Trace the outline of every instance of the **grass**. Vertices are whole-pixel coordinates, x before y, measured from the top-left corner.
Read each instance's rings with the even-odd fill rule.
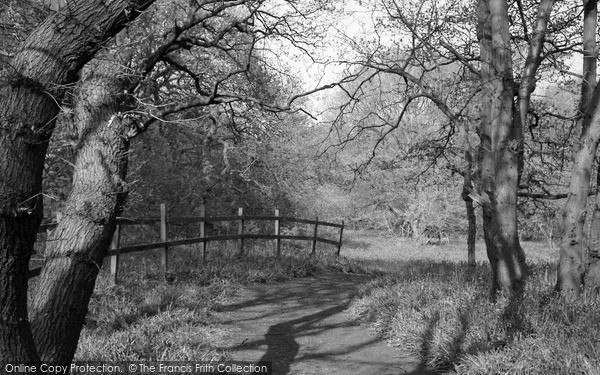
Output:
[[[489,270],[483,245],[477,244],[477,267],[466,266],[466,246],[458,241],[438,246],[420,245],[412,241],[370,232],[346,231],[341,259],[332,258],[333,248],[318,253],[318,259],[308,258],[308,244],[302,249],[296,243],[287,243],[281,261],[274,260],[272,249],[258,243],[248,242],[246,257],[236,258],[234,245],[211,246],[208,265],[202,266],[194,247],[174,249],[171,259],[171,273],[165,278],[159,269],[160,261],[158,251],[123,256],[121,284],[112,285],[105,269],[101,273],[76,355],[76,360],[145,361],[172,360],[228,360],[228,353],[221,349],[230,334],[221,327],[218,306],[234,296],[242,284],[267,283],[328,272],[372,273],[378,277],[363,287],[348,309],[352,315],[368,324],[391,344],[420,358],[425,366],[437,368],[440,372],[464,374],[600,374],[600,363],[596,355],[600,350],[600,301],[591,295],[574,304],[567,304],[552,294],[557,248],[543,243],[523,243],[533,272],[521,305],[504,300],[489,302]]]
[[[354,267],[351,262],[328,255],[334,253],[334,248],[323,249],[316,258],[307,257],[309,251],[293,244],[284,246],[283,257],[279,260],[274,259],[271,249],[266,249],[258,244],[249,243],[247,254],[242,259],[235,256],[234,246],[211,244],[208,264],[201,267],[201,260],[193,247],[172,249],[170,260],[171,273],[165,278],[160,269],[159,251],[129,254],[122,257],[119,284],[113,285],[105,263],[98,280],[75,357],[76,361],[122,361],[139,360],[148,361],[171,360],[189,361],[228,360],[227,352],[220,350],[229,333],[218,325],[222,318],[217,311],[220,304],[233,297],[241,285],[252,283],[267,283],[328,272],[348,271]]]
[[[410,241],[388,238],[372,237],[367,233],[351,233],[348,246],[343,252],[350,257],[363,259],[381,272],[381,276],[362,288],[360,294],[350,306],[350,312],[355,317],[369,323],[377,333],[386,338],[390,344],[421,359],[423,365],[438,369],[444,373],[473,374],[600,374],[600,361],[597,354],[600,350],[600,299],[589,295],[575,303],[567,303],[552,293],[557,256],[555,247],[541,243],[527,243],[523,245],[528,257],[532,273],[520,304],[503,299],[493,303],[489,299],[489,268],[482,248],[478,246],[477,258],[479,262],[475,268],[465,264],[466,252],[464,243],[438,246],[419,246]]]
[[[414,261],[449,262],[455,263],[466,262],[467,258],[466,241],[454,240],[449,243],[440,245],[421,245],[411,239],[392,236],[387,233],[368,231],[353,231],[349,230],[344,232],[344,245],[342,249],[342,255],[349,259],[358,260],[371,269],[384,273],[394,273],[402,271],[407,262]],[[528,261],[535,264],[550,263],[558,260],[558,249],[555,245],[542,242],[523,242],[522,245],[527,255]],[[483,242],[479,240],[476,245],[476,261],[481,264],[488,264],[487,256]]]

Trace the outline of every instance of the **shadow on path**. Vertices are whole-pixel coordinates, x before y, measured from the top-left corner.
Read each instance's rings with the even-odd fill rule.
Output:
[[[232,336],[226,349],[230,352],[233,360],[257,362],[272,361],[275,374],[324,374],[328,373],[351,374],[435,374],[420,365],[418,359],[405,357],[401,352],[388,346],[385,341],[374,336],[369,330],[353,320],[345,311],[351,298],[360,285],[369,281],[371,277],[360,275],[334,274],[294,280],[276,284],[250,286],[243,290],[238,300],[221,308],[221,312],[227,312],[227,318],[224,324],[232,328]]]

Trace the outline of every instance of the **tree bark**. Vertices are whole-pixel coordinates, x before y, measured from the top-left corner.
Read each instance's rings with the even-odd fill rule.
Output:
[[[483,219],[486,248],[492,272],[492,294],[493,298],[500,291],[510,297],[521,292],[526,275],[525,255],[519,243],[517,224],[517,191],[519,175],[519,146],[522,142],[522,138],[520,122],[514,118],[514,83],[508,19],[508,6],[506,1],[492,1],[480,0],[478,7],[478,33],[482,58],[483,102],[483,119],[480,131],[481,143],[481,192],[486,198],[483,203]]]
[[[482,124],[479,132],[481,140],[480,162],[481,168],[481,194],[486,196],[482,201],[484,232],[487,252],[492,272],[492,296],[500,292],[510,297],[521,293],[527,273],[525,255],[519,242],[517,208],[518,186],[523,167],[523,128],[526,124],[531,94],[535,88],[535,75],[540,64],[543,43],[554,0],[542,0],[539,6],[534,31],[529,41],[529,49],[518,93],[518,106],[514,100],[514,81],[507,0],[480,0],[478,4],[478,38],[481,51],[483,95],[482,106]]]
[[[491,91],[490,84],[492,75],[491,62],[491,31],[490,13],[488,4],[488,0],[479,0],[477,10],[478,21],[477,28],[477,36],[480,48],[482,91],[481,99],[482,105],[481,115],[482,119],[478,132],[480,139],[480,146],[478,153],[479,186],[479,191],[484,199],[480,203],[482,210],[484,237],[486,245],[490,242],[490,231],[491,215],[489,199],[492,193],[492,187],[494,175],[494,169],[491,139],[491,119],[490,121]]]
[[[491,118],[492,130],[492,148],[495,160],[495,176],[491,201],[492,211],[492,238],[493,244],[488,252],[490,262],[494,264],[492,268],[493,278],[493,290],[500,290],[509,295],[520,292],[526,273],[525,256],[519,242],[517,227],[517,197],[519,173],[519,146],[522,140],[521,128],[513,118],[514,103],[513,99],[514,85],[508,14],[508,6],[506,1],[490,1],[490,10],[492,34],[492,68],[495,73],[492,78],[491,84],[492,88]]]
[[[530,36],[528,54],[523,71],[521,82],[519,86],[518,100],[518,104],[517,108],[521,125],[524,126],[527,124],[527,116],[529,108],[531,95],[535,88],[536,84],[536,73],[541,63],[542,59],[541,54],[547,30],[547,26],[554,3],[554,0],[542,0],[540,3],[535,24],[532,35]]]
[[[474,267],[476,264],[476,243],[477,225],[474,202],[471,196],[474,186],[479,180],[479,175],[478,171],[473,171],[474,164],[473,157],[472,146],[469,141],[468,136],[468,128],[465,123],[464,128],[465,136],[465,151],[464,153],[467,164],[463,176],[463,187],[461,197],[465,203],[468,226],[467,231],[467,264]],[[478,151],[475,148],[475,153]]]
[[[600,112],[598,105],[600,98],[600,93],[596,84],[596,56],[597,0],[586,0],[584,4],[584,26],[583,39],[584,55],[582,88],[579,109],[583,116],[581,122],[582,135],[577,145],[567,200],[564,208],[561,232],[560,253],[556,289],[569,299],[575,299],[580,295],[589,264],[588,244],[584,231],[587,204],[591,178],[592,166],[600,138]]]
[[[597,47],[596,36],[598,12],[597,5],[597,0],[584,0],[583,38],[583,77],[581,89],[581,99],[579,105],[579,111],[582,117],[585,114],[592,100],[597,81]]]
[[[46,95],[28,87],[11,87],[7,85],[0,89],[0,100],[2,104],[0,112],[0,191],[0,303],[2,307],[0,319],[0,359],[36,361],[37,357],[27,319],[27,278],[29,263],[38,226],[42,217],[42,201],[40,196],[42,167],[47,145],[45,131],[36,132],[35,124],[52,122],[52,117],[46,114],[51,113],[56,105],[47,100]],[[32,129],[27,129],[26,124],[33,124]]]
[[[569,298],[577,298],[580,293],[587,267],[587,244],[584,234],[584,226],[591,175],[592,165],[600,138],[600,111],[597,106],[600,98],[600,92],[597,87],[584,122],[584,133],[581,138],[580,145],[575,157],[575,162],[572,173],[568,196],[563,213],[562,234],[557,282],[556,289]]]
[[[152,0],[140,1],[112,0],[97,2],[81,0],[72,2],[44,21],[24,42],[11,62],[11,69],[7,69],[0,90],[0,176],[0,274],[0,360],[15,362],[35,362],[39,359],[35,349],[27,316],[27,281],[28,265],[35,241],[37,229],[42,217],[41,183],[45,154],[59,108],[57,104],[61,99],[64,85],[74,82],[81,67],[92,58],[101,46],[144,8],[151,4]]]
[[[59,223],[49,240],[39,284],[31,303],[31,321],[35,343],[43,362],[70,363],[74,354],[98,273],[116,227],[116,218],[121,211],[126,192],[125,176],[127,167],[128,144],[127,123],[118,113],[130,109],[123,94],[128,83],[117,78],[118,67],[105,61],[86,69],[92,77],[86,77],[79,89],[73,118],[79,133],[79,149],[76,159],[72,190],[68,198]]]
[[[465,203],[468,224],[467,241],[467,263],[471,266],[476,266],[476,256],[475,252],[476,248],[476,242],[477,224],[473,200],[470,196],[470,191],[472,183],[472,175],[471,171],[472,167],[470,152],[465,152],[468,161],[468,165],[465,173],[463,186],[462,197]]]

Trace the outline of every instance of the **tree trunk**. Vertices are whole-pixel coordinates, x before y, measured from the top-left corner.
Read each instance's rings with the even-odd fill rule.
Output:
[[[583,41],[583,77],[581,89],[581,99],[579,105],[579,111],[582,117],[585,114],[592,100],[597,79],[597,57],[596,36],[598,12],[597,7],[597,0],[584,0]]]
[[[579,296],[587,268],[587,244],[584,234],[584,226],[587,202],[589,190],[592,166],[600,138],[600,111],[597,107],[600,92],[596,88],[592,108],[593,113],[588,116],[589,125],[582,137],[579,148],[576,154],[567,201],[564,209],[562,227],[562,237],[560,247],[560,255],[556,289],[571,299]]]
[[[0,113],[0,176],[0,231],[0,303],[2,307],[0,319],[0,359],[9,359],[19,361],[36,361],[37,357],[27,319],[27,278],[29,262],[36,236],[37,229],[42,218],[41,177],[48,136],[46,132],[27,128],[27,124],[51,123],[53,110],[56,106],[46,95],[29,87],[11,87],[10,84],[0,88],[0,100],[3,104]]]
[[[482,152],[482,192],[486,197],[483,205],[484,233],[487,252],[492,272],[492,296],[500,291],[509,296],[513,296],[521,291],[526,274],[525,256],[519,242],[517,227],[517,191],[519,175],[519,148],[522,138],[520,122],[514,120],[514,84],[508,18],[508,6],[506,1],[492,1],[480,0],[478,8],[479,23],[478,29],[482,58],[482,78],[484,83],[483,120],[480,131]]]
[[[510,44],[508,5],[506,0],[480,0],[478,4],[478,34],[482,64],[481,75],[483,86],[481,141],[481,191],[485,198],[483,202],[483,219],[486,248],[492,271],[492,296],[501,291],[509,297],[521,293],[527,273],[525,255],[520,245],[518,234],[517,200],[518,186],[523,167],[523,128],[526,124],[531,92],[535,89],[535,75],[541,61],[540,57],[547,28],[548,20],[555,0],[543,0],[539,5],[535,27],[530,39],[529,49],[519,88],[518,106],[515,105],[514,96],[515,84],[513,74],[512,55]]]
[[[481,61],[482,97],[482,121],[478,132],[481,141],[478,156],[479,171],[480,175],[479,184],[479,191],[482,197],[480,204],[482,208],[482,214],[484,238],[489,259],[492,269],[495,265],[491,263],[493,259],[489,257],[490,253],[489,249],[493,246],[492,235],[492,210],[490,198],[493,194],[494,168],[494,157],[492,147],[491,106],[491,97],[492,93],[490,84],[492,76],[491,61],[491,47],[492,32],[489,6],[487,0],[479,0],[477,9],[478,17],[477,34],[480,47]]]
[[[477,224],[473,200],[468,196],[463,200],[465,201],[466,211],[468,222],[467,245],[468,254],[467,261],[468,265],[472,266],[476,266],[476,236],[477,230],[476,226]]]
[[[465,158],[467,161],[467,165],[464,176],[463,184],[463,188],[461,196],[465,203],[467,219],[468,223],[467,242],[468,255],[467,260],[468,265],[472,266],[476,266],[476,256],[475,258],[477,225],[474,205],[473,200],[470,195],[472,188],[473,175],[472,171],[473,165],[470,149],[465,152]],[[469,148],[471,147],[467,144]]]
[[[586,0],[584,4],[584,26],[583,39],[584,55],[582,88],[579,109],[583,116],[581,122],[582,135],[577,145],[567,200],[564,208],[561,232],[560,253],[556,289],[569,299],[577,298],[581,291],[588,268],[588,244],[584,234],[585,217],[593,163],[600,138],[600,111],[597,107],[600,100],[600,96],[596,82],[596,56],[597,0]]]
[[[127,124],[117,113],[130,109],[122,105],[128,101],[122,95],[128,83],[117,78],[119,67],[104,61],[85,69],[92,75],[82,83],[79,90],[73,119],[79,132],[79,149],[76,160],[73,184],[59,223],[49,240],[39,284],[31,303],[31,321],[35,343],[43,362],[70,363],[75,352],[97,276],[104,257],[109,247],[116,224],[116,217],[121,213],[126,190],[125,177],[127,166],[128,145]]]
[[[38,361],[27,317],[27,281],[28,265],[35,241],[37,229],[42,217],[41,183],[45,154],[59,108],[56,103],[60,101],[64,90],[62,85],[74,82],[77,78],[77,73],[102,45],[128,22],[139,14],[137,7],[147,7],[152,1],[113,0],[98,2],[81,0],[71,2],[69,6],[45,20],[22,44],[12,61],[0,90],[0,176],[0,276],[0,360],[25,363]]]

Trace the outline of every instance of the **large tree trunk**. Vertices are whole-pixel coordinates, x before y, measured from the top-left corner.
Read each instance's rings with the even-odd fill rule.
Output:
[[[45,21],[27,38],[12,61],[0,89],[0,167],[0,273],[0,360],[15,362],[34,362],[38,360],[27,317],[27,281],[28,265],[42,214],[41,185],[43,165],[48,142],[53,130],[58,109],[57,102],[61,100],[64,85],[75,81],[79,70],[96,52],[102,44],[122,28],[126,23],[139,14],[137,7],[150,5],[151,0],[141,1],[113,0],[94,2],[79,0],[70,3]]]
[[[493,294],[499,291],[511,296],[521,292],[527,272],[524,252],[520,245],[518,234],[517,200],[518,186],[523,167],[523,128],[526,124],[531,94],[535,88],[535,75],[541,61],[541,53],[549,17],[555,0],[544,0],[540,2],[535,26],[529,42],[529,49],[519,88],[518,106],[515,105],[514,96],[515,83],[514,81],[507,0],[480,0],[478,6],[478,35],[481,51],[483,92],[481,138],[481,192],[486,195],[483,206],[484,234],[487,252],[493,274],[492,287]]]
[[[585,217],[593,163],[600,138],[600,110],[598,106],[600,99],[600,94],[596,85],[596,57],[597,0],[586,0],[584,4],[584,26],[583,41],[584,53],[582,90],[579,108],[580,112],[583,116],[581,122],[582,134],[576,149],[568,196],[564,209],[561,233],[560,254],[556,289],[568,298],[577,298],[580,293],[588,267],[588,245],[584,233]]]
[[[501,290],[510,296],[520,290],[526,274],[525,256],[519,242],[517,227],[517,197],[519,173],[519,149],[522,139],[521,128],[513,118],[514,102],[513,98],[514,86],[508,16],[508,6],[506,1],[490,1],[490,10],[492,34],[492,69],[494,73],[491,82],[492,89],[491,106],[492,148],[495,160],[494,170],[495,174],[491,204],[492,218],[491,222],[492,242],[488,249],[488,256],[492,265],[493,281],[493,290]]]
[[[492,92],[490,83],[492,78],[491,59],[491,42],[492,36],[491,21],[488,0],[479,0],[477,9],[478,17],[477,34],[480,47],[481,61],[482,97],[482,121],[478,132],[481,141],[478,156],[479,171],[480,175],[479,184],[479,191],[482,197],[479,201],[482,208],[483,231],[486,248],[489,257],[490,253],[489,248],[493,246],[492,235],[492,219],[493,215],[490,198],[493,194],[493,185],[495,172],[494,157],[492,146],[491,105],[491,98]],[[493,268],[492,259],[489,259]]]
[[[519,149],[522,139],[520,122],[514,120],[514,84],[508,18],[508,7],[506,1],[491,1],[481,0],[478,9],[479,22],[478,32],[482,54],[482,78],[484,83],[483,120],[480,131],[482,152],[482,192],[486,197],[483,203],[484,234],[487,252],[492,272],[492,292],[494,297],[499,290],[509,296],[520,292],[526,275],[525,256],[519,242],[517,227],[517,193],[519,174]]]
[[[27,278],[29,261],[35,240],[37,229],[42,217],[41,177],[47,145],[48,134],[52,127],[53,115],[56,111],[56,105],[49,96],[27,85],[9,81],[7,85],[0,87],[0,100],[2,104],[0,111],[0,195],[0,303],[2,307],[0,319],[0,359],[29,360],[36,360],[37,356],[32,340],[27,317]],[[46,130],[41,124],[49,124]],[[19,77],[11,77],[16,81]]]
[[[587,244],[584,234],[584,223],[591,176],[592,166],[600,138],[600,112],[597,108],[588,116],[590,125],[585,131],[582,137],[579,148],[575,156],[575,163],[573,168],[567,201],[563,212],[562,235],[560,246],[560,255],[556,289],[571,299],[579,296],[588,264]],[[596,88],[593,107],[597,107],[599,93]]]
[[[85,70],[92,76],[84,79],[79,89],[73,119],[78,129],[80,147],[76,159],[72,190],[67,200],[57,227],[49,239],[40,280],[31,305],[31,322],[36,346],[43,362],[69,363],[73,358],[98,273],[115,229],[115,219],[122,210],[126,187],[124,180],[126,174],[128,149],[127,123],[118,114],[128,109],[124,104],[128,101],[122,96],[128,82],[117,79],[118,67],[105,61]]]

